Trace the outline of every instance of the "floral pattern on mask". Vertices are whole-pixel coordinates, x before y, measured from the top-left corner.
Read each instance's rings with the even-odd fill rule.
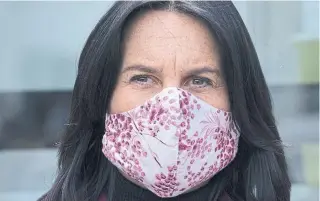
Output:
[[[160,197],[173,197],[185,192],[207,181],[230,163],[235,158],[238,145],[239,133],[236,129],[230,113],[215,108],[188,92],[178,88],[171,87],[164,90],[140,106],[126,112],[118,114],[107,114],[106,121],[106,130],[103,139],[103,154],[124,174],[150,190]]]

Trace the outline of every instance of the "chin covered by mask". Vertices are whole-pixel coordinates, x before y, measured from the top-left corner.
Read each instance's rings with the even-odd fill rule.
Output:
[[[151,191],[160,197],[172,197],[177,196],[187,191],[208,181],[221,170],[227,166],[235,157],[238,149],[239,133],[231,117],[231,113],[217,109],[188,92],[179,88],[170,87],[165,89],[161,92],[145,102],[144,104],[124,113],[114,114],[107,114],[105,123],[105,133],[103,137],[103,154],[125,175]]]

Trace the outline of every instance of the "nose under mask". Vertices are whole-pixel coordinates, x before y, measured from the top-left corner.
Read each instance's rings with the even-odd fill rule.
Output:
[[[173,87],[169,87],[145,102],[145,103],[129,111],[117,114],[107,114],[105,124],[105,133],[103,137],[103,152],[107,159],[112,163],[124,174],[160,197],[164,198],[177,196],[187,191],[208,181],[229,164],[230,164],[235,157],[238,149],[239,132],[236,128],[231,116],[230,112],[223,111],[212,106],[188,92],[182,89]]]

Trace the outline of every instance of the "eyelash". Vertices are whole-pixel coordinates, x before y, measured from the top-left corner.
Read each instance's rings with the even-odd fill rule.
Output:
[[[204,88],[208,86],[213,86],[213,82],[208,78],[204,77],[192,77],[194,78],[190,78],[192,79],[187,82],[191,81],[200,80],[201,82],[205,82],[206,86],[200,86],[196,88]]]
[[[146,82],[142,82],[138,80],[141,79],[150,79],[154,82],[157,82],[155,77],[154,77],[150,75],[145,75],[141,74],[143,75],[135,75],[131,77],[129,81],[130,83],[134,83],[144,87],[148,87],[153,84],[151,84]],[[201,77],[197,76],[198,77],[190,77],[184,84],[188,83],[188,82],[196,80],[200,80],[201,82],[205,82],[206,84],[206,86],[201,86],[195,88],[204,88],[210,86],[208,87],[213,87],[214,84],[213,83],[210,79],[205,77]]]
[[[152,84],[147,84],[149,83],[139,81],[139,79],[151,79],[153,82],[155,78],[149,75],[135,75],[131,77],[129,82],[132,83],[139,84],[137,85],[147,86]]]

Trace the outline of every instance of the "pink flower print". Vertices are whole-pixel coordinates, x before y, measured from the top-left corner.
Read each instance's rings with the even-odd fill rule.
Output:
[[[141,106],[122,114],[117,114],[108,116],[106,122],[106,131],[103,141],[103,152],[109,160],[127,175],[140,182],[161,197],[176,196],[190,187],[193,187],[204,181],[209,179],[233,160],[237,151],[238,141],[238,132],[232,121],[230,113],[219,110],[212,109],[192,95],[188,92],[179,89],[179,94],[176,89],[169,90],[151,99]],[[156,163],[151,170],[143,165]],[[163,151],[168,151],[167,155],[160,155]],[[170,93],[178,93],[169,96]],[[170,158],[166,156],[172,156],[174,158]],[[144,180],[146,176],[149,180]]]
[[[200,104],[197,104],[197,109],[200,110],[201,106]]]
[[[189,146],[183,143],[179,143],[179,150],[184,151],[185,149],[186,151]]]
[[[165,101],[166,101],[170,98],[168,96],[164,96],[162,100]]]
[[[175,103],[177,100],[175,99],[170,99],[169,102],[171,104]]]
[[[205,138],[209,137],[216,138],[217,138],[220,133],[222,128],[222,132],[227,132],[227,128],[220,122],[220,119],[217,113],[213,112],[211,112],[207,114],[206,118],[207,119],[202,121],[199,123],[204,124],[204,125],[201,131],[203,133],[205,133]]]
[[[188,98],[184,98],[183,101],[184,104],[187,105],[189,104],[189,102]]]
[[[188,173],[184,176],[184,179],[188,181],[188,186],[191,187],[197,186],[199,184],[208,179],[209,179],[209,176],[212,171],[212,170],[209,169],[209,167],[207,167],[207,163],[205,163],[201,166],[200,171],[194,172],[193,171],[190,165],[187,168]]]
[[[163,172],[160,173],[155,175],[155,179],[156,181],[152,187],[156,193],[157,192],[161,197],[166,197],[174,195],[173,194],[173,192],[178,190],[180,184],[178,181],[175,173],[177,169],[177,166],[173,165],[175,166],[171,166],[167,167],[168,171],[167,173],[163,173]]]

